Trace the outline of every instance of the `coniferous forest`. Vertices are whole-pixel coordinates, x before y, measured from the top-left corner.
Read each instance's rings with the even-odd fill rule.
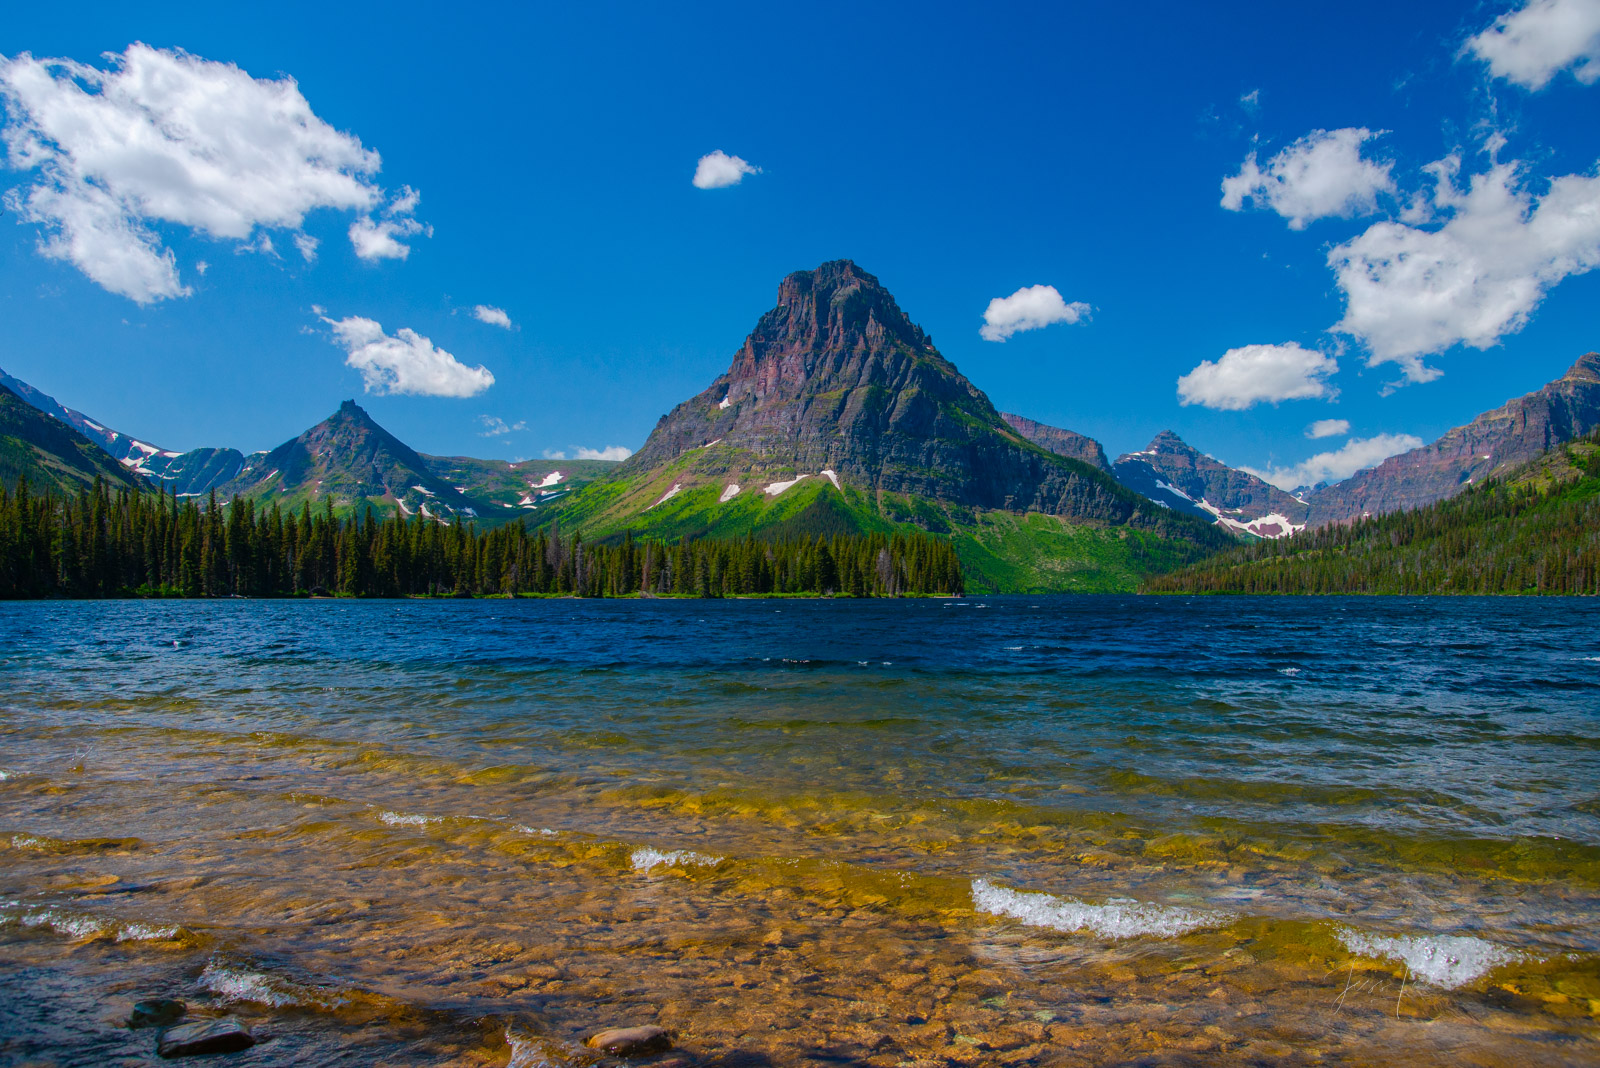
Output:
[[[1148,581],[1146,591],[1168,593],[1322,594],[1600,594],[1600,434],[1556,448],[1511,477],[1477,486],[1455,497],[1420,508],[1302,532],[1291,538],[1253,543]]]
[[[13,494],[0,485],[0,599],[147,596],[195,597],[333,595],[376,597],[509,595],[531,594],[609,597],[644,594],[713,597],[747,594],[832,594],[861,597],[961,593],[961,566],[948,542],[926,534],[802,537],[771,543],[752,538],[585,544],[581,538],[513,523],[490,531],[420,517],[336,516],[329,499],[320,510],[308,505],[296,514],[238,499],[224,506],[213,494],[206,502],[154,492],[110,491],[101,482],[73,497],[31,494],[24,481]]]

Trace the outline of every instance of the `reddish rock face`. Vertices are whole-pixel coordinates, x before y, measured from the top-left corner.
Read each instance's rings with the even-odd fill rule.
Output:
[[[1447,498],[1530,460],[1558,444],[1585,435],[1600,425],[1600,352],[1583,355],[1565,375],[1541,389],[1510,402],[1444,434],[1431,444],[1390,458],[1378,466],[1309,495],[1311,525],[1323,525],[1420,506]]]
[[[1031,442],[1054,453],[1087,463],[1109,473],[1111,468],[1101,444],[1093,438],[1073,431],[1044,424],[1010,413],[1001,413],[1001,417],[1007,425]]]
[[[706,390],[663,417],[642,449],[623,468],[643,472],[695,451],[689,471],[708,476],[737,471],[760,474],[833,470],[843,484],[870,491],[888,491],[983,508],[1041,512],[1121,523],[1149,507],[1094,466],[1037,448],[1005,423],[988,398],[943,357],[876,279],[847,260],[788,275],[780,285],[777,305],[762,317],[732,360],[731,367]]]

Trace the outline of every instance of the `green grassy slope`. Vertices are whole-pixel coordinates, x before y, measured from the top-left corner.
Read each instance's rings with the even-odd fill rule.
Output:
[[[50,492],[74,495],[100,478],[113,488],[130,488],[141,483],[100,447],[64,423],[36,409],[11,390],[0,386],[0,482],[13,491],[22,478],[26,478],[34,493]]]
[[[759,486],[743,486],[730,500],[721,500],[725,487],[717,482],[685,485],[692,476],[684,463],[630,478],[623,475],[602,479],[578,492],[561,508],[529,522],[581,530],[588,539],[618,541],[625,534],[671,540],[686,537],[738,538],[750,534],[772,541],[799,535],[918,532],[948,536],[962,563],[969,592],[1128,592],[1149,576],[1199,559],[1231,539],[1219,532],[1204,544],[1120,525],[1067,522],[1055,516],[974,509],[903,494],[870,494],[847,484],[838,489],[826,478],[810,474],[777,495],[766,494]]]

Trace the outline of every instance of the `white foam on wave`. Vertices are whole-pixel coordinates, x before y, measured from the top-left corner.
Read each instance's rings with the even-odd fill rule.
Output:
[[[663,851],[648,847],[644,847],[633,850],[630,859],[634,872],[647,873],[657,866],[677,867],[682,866],[712,866],[721,862],[722,858],[687,850]]]
[[[1445,989],[1452,989],[1471,982],[1497,967],[1523,959],[1522,954],[1476,937],[1445,935],[1394,936],[1375,935],[1345,927],[1337,932],[1339,938],[1353,954],[1404,962],[1412,977]]]
[[[1106,938],[1121,939],[1149,935],[1172,937],[1197,929],[1227,923],[1227,914],[1137,902],[1130,899],[1114,899],[1103,904],[1093,904],[1036,892],[1023,892],[993,885],[984,879],[974,879],[972,886],[973,906],[980,912],[1018,920],[1029,926],[1045,927],[1066,933],[1088,931]]]
[[[519,833],[534,835],[545,837],[553,837],[557,834],[553,829],[547,828],[534,828],[530,826],[521,824],[514,824],[511,829]]]
[[[443,818],[416,814],[401,813],[388,810],[380,810],[375,814],[378,820],[390,826],[407,826],[422,827],[443,822]]]
[[[24,834],[19,834],[11,836],[10,843],[11,847],[15,849],[23,849],[46,848],[51,844],[49,840],[32,835]]]
[[[17,902],[9,902],[0,907],[0,924],[16,923],[23,927],[49,930],[77,941],[108,939],[118,942],[172,940],[180,934],[181,928],[175,925],[158,925],[102,919],[81,913],[76,913],[53,907],[22,909]]]
[[[545,1038],[520,1036],[507,1029],[505,1036],[512,1054],[506,1068],[569,1068],[580,1061],[576,1058],[568,1058],[555,1051],[551,1041]],[[581,1063],[589,1061],[586,1056]]]
[[[0,782],[7,781],[15,776],[15,773],[0,768]]]
[[[228,1002],[241,1001],[263,1004],[275,1007],[304,1006],[333,1007],[344,1003],[343,998],[303,986],[283,978],[216,961],[208,963],[199,978],[199,986]]]

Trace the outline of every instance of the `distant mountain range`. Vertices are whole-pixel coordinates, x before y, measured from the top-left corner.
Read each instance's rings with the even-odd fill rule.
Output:
[[[117,431],[0,371],[7,436],[0,436],[0,472],[9,485],[24,473],[34,485],[69,491],[98,475],[130,485],[145,481],[181,495],[240,496],[293,508],[330,502],[338,511],[370,507],[442,521],[559,523],[599,539],[628,532],[668,537],[856,533],[917,528],[951,536],[974,589],[1124,589],[1144,576],[1196,560],[1238,538],[1276,538],[1305,529],[1438,501],[1600,426],[1600,355],[1587,354],[1559,380],[1341,483],[1292,494],[1207,456],[1166,430],[1142,450],[1108,461],[1101,444],[1084,435],[999,410],[945,358],[875,277],[845,259],[789,275],[723,375],[662,418],[642,448],[627,461],[502,461],[421,455],[380,426],[354,402],[276,449],[247,456],[226,447],[173,452]]]

